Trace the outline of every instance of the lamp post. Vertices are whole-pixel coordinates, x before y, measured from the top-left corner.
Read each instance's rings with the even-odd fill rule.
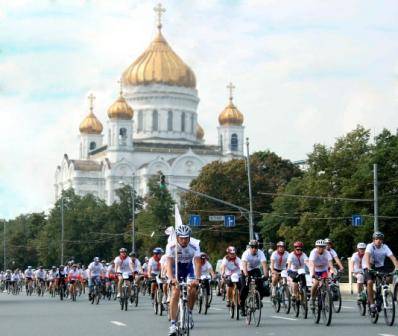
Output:
[[[3,224],[3,256],[4,258],[3,263],[4,273],[6,270],[6,222],[4,219]]]
[[[62,195],[61,197],[61,256],[60,261],[62,266],[64,263],[64,199]]]
[[[248,181],[249,201],[249,234],[250,240],[254,240],[254,233],[253,214],[253,206],[252,193],[251,178],[250,161],[249,142],[249,138],[246,138],[247,159],[247,171]]]
[[[131,233],[132,237],[132,252],[136,253],[135,252],[135,194],[134,184],[135,182],[135,173],[133,173],[132,178],[131,192],[132,206],[132,229]],[[119,184],[124,185],[126,184],[122,181],[120,181]]]

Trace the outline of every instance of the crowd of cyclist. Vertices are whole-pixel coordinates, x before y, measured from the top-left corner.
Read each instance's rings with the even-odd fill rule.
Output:
[[[248,294],[250,280],[253,279],[260,294],[260,306],[264,296],[271,295],[271,300],[275,297],[277,286],[282,277],[289,278],[292,302],[296,300],[298,293],[298,285],[303,273],[299,270],[306,270],[312,279],[310,295],[310,309],[315,309],[315,296],[320,281],[335,274],[344,272],[344,267],[333,246],[333,242],[327,238],[316,241],[308,256],[304,251],[304,244],[297,240],[293,245],[293,251],[288,252],[285,243],[281,241],[276,244],[276,250],[263,252],[257,240],[251,240],[240,258],[234,246],[227,247],[225,256],[220,263],[216,275],[206,253],[200,251],[200,241],[191,237],[191,228],[186,225],[180,225],[175,231],[175,238],[170,240],[165,249],[158,247],[154,249],[151,257],[144,259],[142,265],[134,252],[128,253],[127,249],[120,248],[119,255],[110,262],[95,257],[88,267],[71,261],[64,265],[46,270],[40,265],[35,271],[30,265],[25,271],[17,269],[13,271],[0,272],[0,283],[2,291],[14,294],[24,287],[27,294],[31,294],[35,289],[41,296],[46,291],[57,293],[61,289],[83,292],[87,285],[89,299],[93,294],[93,288],[97,285],[103,286],[105,292],[111,291],[115,298],[120,298],[122,291],[121,287],[124,282],[134,283],[139,287],[147,286],[142,290],[149,292],[153,301],[157,289],[161,286],[162,292],[161,304],[168,307],[168,313],[170,322],[169,335],[176,335],[178,326],[177,316],[180,293],[179,282],[186,282],[187,286],[189,320],[192,328],[193,324],[192,313],[197,295],[198,286],[205,279],[214,280],[218,279],[220,288],[224,290],[226,295],[226,306],[230,307],[233,301],[232,289],[235,285],[239,291],[239,303],[244,303]],[[366,287],[371,310],[377,309],[373,300],[373,284],[375,277],[372,270],[385,271],[385,258],[390,258],[398,275],[398,263],[391,250],[383,243],[384,235],[380,232],[374,232],[372,243],[366,244],[361,241],[351,259],[353,275],[356,279],[359,293]],[[240,312],[244,317],[247,313],[244,304],[239,304]],[[206,290],[210,291],[210,281],[208,281]],[[266,285],[270,282],[270,288]],[[234,282],[234,278],[239,280]]]

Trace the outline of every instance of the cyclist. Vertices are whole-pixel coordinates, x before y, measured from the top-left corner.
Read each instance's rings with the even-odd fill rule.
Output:
[[[165,304],[169,302],[168,293],[169,283],[168,285],[167,278],[167,256],[164,254],[163,254],[159,262],[161,267],[161,270],[159,275],[159,279],[161,282],[162,287],[163,285],[163,294],[164,292],[162,303]]]
[[[383,272],[387,272],[384,264],[386,256],[387,258],[388,256],[394,265],[397,274],[398,269],[398,262],[396,258],[390,249],[387,245],[383,243],[384,239],[384,234],[379,231],[375,231],[372,237],[374,241],[366,246],[364,259],[362,264],[364,269],[365,279],[367,284],[368,296],[369,301],[371,305],[371,310],[374,311],[377,309],[374,303],[374,293],[373,284],[375,280],[375,275],[368,271],[374,268],[375,271]]]
[[[5,289],[7,292],[9,287],[10,289],[11,283],[12,274],[10,269],[7,269],[4,277],[5,279]]]
[[[149,259],[148,257],[144,257],[144,263],[142,265],[142,271],[144,276],[146,277],[148,275],[149,277],[148,270],[148,265]]]
[[[333,265],[332,260],[333,260],[331,254],[326,251],[326,243],[323,239],[315,241],[315,248],[311,252],[309,258],[309,267],[311,276],[313,279],[313,284],[311,288],[311,309],[315,309],[315,297],[317,289],[319,284],[318,277],[324,278],[328,277],[328,270],[330,273],[334,273]]]
[[[131,258],[127,255],[127,249],[125,248],[120,248],[119,251],[119,256],[114,259],[115,267],[115,271],[118,277],[118,291],[117,298],[120,298],[123,279],[122,274],[124,273],[128,273],[131,277],[134,271],[134,270]],[[130,293],[130,286],[129,288],[129,295]]]
[[[241,259],[242,263],[242,267],[241,288],[242,286],[240,301],[241,302],[242,316],[246,315],[244,308],[244,303],[248,294],[249,287],[248,285],[250,277],[256,277],[256,287],[260,294],[261,300],[264,296],[265,292],[263,284],[263,280],[268,278],[269,273],[268,272],[267,262],[263,251],[259,249],[259,244],[257,240],[250,240],[248,245],[248,249],[243,253]],[[260,267],[262,268],[263,272],[263,279],[261,272]]]
[[[207,254],[203,252],[200,253],[200,258],[201,276],[208,280],[205,283],[207,294],[210,295],[210,280],[215,278],[215,273],[211,264],[209,261],[209,258]],[[194,262],[193,261],[194,267],[196,267]]]
[[[329,238],[325,238],[324,240],[326,244],[326,251],[330,254],[332,258],[336,263],[338,267],[340,272],[344,272],[344,268],[338,256],[336,251],[333,249],[334,245],[333,241]]]
[[[141,263],[137,257],[136,258],[136,253],[133,251],[129,253],[129,255],[131,259],[133,267],[133,276],[131,280],[132,282],[135,278],[136,280],[136,284],[138,288],[140,288],[142,280],[143,280],[143,272],[142,268]]]
[[[44,266],[39,266],[39,269],[35,271],[36,286],[39,287],[43,284],[45,285],[46,279],[46,273],[43,267]]]
[[[77,269],[77,264],[73,264],[71,269],[69,270],[67,279],[71,287],[71,289],[70,287],[71,292],[76,293],[76,285],[77,281],[81,279],[81,274],[78,268]]]
[[[308,262],[308,257],[303,251],[304,244],[300,241],[296,241],[293,245],[295,249],[289,255],[287,261],[287,268],[289,277],[293,280],[292,289],[292,301],[295,301],[298,293],[298,282],[303,281],[300,283],[306,284],[305,275],[301,276],[301,280],[298,273],[299,269],[304,270],[305,266]]]
[[[278,248],[271,254],[270,261],[270,267],[272,274],[272,298],[274,298],[276,294],[276,291],[277,285],[280,280],[281,274],[283,270],[286,270],[287,259],[288,259],[289,254],[285,249],[285,244],[283,241],[279,241],[276,246]]]
[[[357,252],[353,253],[353,254],[350,261],[351,267],[353,271],[352,275],[357,281],[357,285],[358,299],[360,299],[361,292],[363,291],[364,284],[363,263],[363,258],[365,254],[366,244],[362,242],[357,244]]]
[[[179,225],[176,230],[176,240],[169,242],[166,247],[167,263],[167,276],[172,285],[174,285],[170,300],[170,313],[171,323],[169,331],[169,335],[175,335],[177,331],[176,326],[177,311],[180,292],[178,285],[178,281],[182,280],[188,282],[188,304],[189,316],[192,326],[192,310],[195,304],[197,287],[201,276],[200,253],[200,248],[198,240],[194,244],[191,239],[191,234],[192,232],[189,226],[185,225]],[[176,251],[177,253],[178,273],[176,278],[175,269],[175,263]],[[193,263],[195,263],[195,268],[194,270]]]
[[[163,249],[159,247],[158,247],[153,250],[153,254],[151,258],[148,260],[147,265],[147,274],[149,278],[150,276],[151,290],[151,297],[153,301],[155,294],[158,285],[157,278],[160,273],[161,269],[160,259],[161,259],[163,253]]]
[[[233,246],[229,246],[226,250],[227,254],[222,260],[221,264],[220,271],[222,277],[225,281],[227,287],[226,290],[226,299],[227,303],[226,304],[229,308],[233,299],[232,296],[233,289],[232,291],[233,283],[231,280],[231,274],[237,274],[240,278],[241,272],[241,258],[237,257],[235,248]],[[239,281],[237,284],[239,291],[241,287]]]
[[[24,273],[25,277],[26,284],[25,282],[26,292],[30,284],[32,284],[33,287],[34,277],[34,272],[32,268],[32,266],[28,266]]]
[[[88,267],[88,277],[89,295],[89,299],[91,299],[91,294],[94,287],[94,285],[100,285],[101,283],[100,277],[103,271],[103,266],[100,262],[100,261],[99,257],[95,257]]]

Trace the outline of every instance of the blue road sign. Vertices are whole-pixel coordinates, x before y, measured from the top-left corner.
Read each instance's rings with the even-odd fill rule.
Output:
[[[235,227],[235,216],[233,215],[225,215],[224,218],[224,226],[228,228],[233,227]]]
[[[200,215],[190,215],[189,218],[189,222],[190,226],[195,227],[199,227],[201,224],[201,219]]]
[[[363,219],[361,215],[355,214],[356,215],[352,215],[352,226],[354,227],[358,227],[362,225],[363,223]]]

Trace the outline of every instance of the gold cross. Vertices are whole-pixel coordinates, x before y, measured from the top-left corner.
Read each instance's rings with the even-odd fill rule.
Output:
[[[166,9],[162,7],[162,5],[160,2],[158,5],[154,7],[154,10],[157,15],[158,18],[156,19],[158,20],[157,25],[157,27],[160,31],[162,27],[161,19],[164,12],[166,12]]]
[[[93,112],[93,104],[96,97],[92,94],[94,93],[91,93],[88,97],[88,98],[90,102],[90,112]]]
[[[231,82],[226,86],[229,90],[229,98],[231,102],[233,99],[233,91],[236,87],[234,86],[232,82]]]
[[[123,96],[123,84],[122,79],[121,79],[117,81],[120,87],[120,96]]]

